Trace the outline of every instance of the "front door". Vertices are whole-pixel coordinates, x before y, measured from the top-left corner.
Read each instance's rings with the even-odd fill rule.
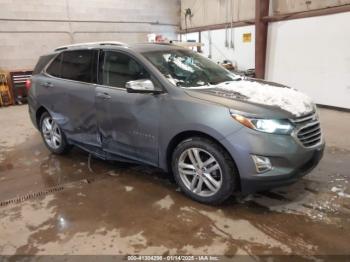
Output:
[[[159,118],[160,110],[159,105],[162,95],[128,93],[124,85],[129,81],[140,79],[150,79],[151,77],[147,71],[137,60],[126,53],[113,51],[105,51],[100,58],[99,80],[100,84],[96,89],[96,108],[99,130],[101,137],[103,150],[124,157],[154,165],[158,165],[158,136]]]

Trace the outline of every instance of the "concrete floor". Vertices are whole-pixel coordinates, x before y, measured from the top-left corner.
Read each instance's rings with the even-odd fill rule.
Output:
[[[111,163],[93,159],[89,162],[88,154],[76,149],[66,156],[51,155],[44,145],[38,132],[32,127],[27,112],[27,106],[0,108],[0,255],[25,254],[198,254],[226,255],[230,256],[239,254],[260,255],[292,254],[297,255],[350,255],[350,149],[350,113],[320,109],[321,119],[327,143],[324,159],[312,173],[291,186],[260,194],[232,198],[221,207],[212,207],[199,204],[183,196],[175,185],[166,178],[166,174],[152,168],[116,163]]]

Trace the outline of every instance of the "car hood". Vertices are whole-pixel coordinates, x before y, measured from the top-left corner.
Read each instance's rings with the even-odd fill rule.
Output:
[[[193,97],[212,102],[221,104],[229,108],[258,116],[280,118],[294,118],[309,114],[314,111],[314,105],[310,98],[294,89],[279,84],[266,81],[248,78],[241,78],[243,79],[226,82],[215,85],[196,87],[192,87],[186,88],[186,93]]]

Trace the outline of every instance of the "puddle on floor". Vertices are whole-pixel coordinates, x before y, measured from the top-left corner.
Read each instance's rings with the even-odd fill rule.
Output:
[[[237,254],[263,255],[282,254],[317,255],[324,254],[347,254],[350,231],[349,210],[350,205],[349,192],[348,153],[333,148],[327,149],[324,159],[312,173],[291,186],[248,196],[234,196],[218,208],[199,204],[185,197],[163,172],[149,167],[118,163],[113,163],[94,159],[89,163],[89,154],[76,149],[66,156],[57,156],[50,154],[43,144],[40,136],[36,134],[19,146],[2,152],[0,162],[0,199],[5,200],[44,190],[62,184],[64,189],[56,192],[37,196],[17,204],[10,205],[0,208],[0,254],[186,254],[224,254],[229,256]]]

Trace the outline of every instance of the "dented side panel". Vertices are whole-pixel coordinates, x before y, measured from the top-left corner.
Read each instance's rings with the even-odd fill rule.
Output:
[[[100,146],[97,137],[97,126],[95,106],[95,86],[92,84],[84,83],[51,77],[46,75],[43,75],[37,78],[37,99],[41,105],[45,107],[64,132],[68,139],[96,146]],[[52,87],[44,87],[43,85],[48,82],[51,83]]]
[[[158,165],[158,137],[160,106],[161,95],[127,93],[125,89],[100,86],[96,87],[96,93],[108,94],[111,98],[105,99],[96,96],[96,108],[99,130],[101,137],[103,150],[121,156],[153,165]]]

